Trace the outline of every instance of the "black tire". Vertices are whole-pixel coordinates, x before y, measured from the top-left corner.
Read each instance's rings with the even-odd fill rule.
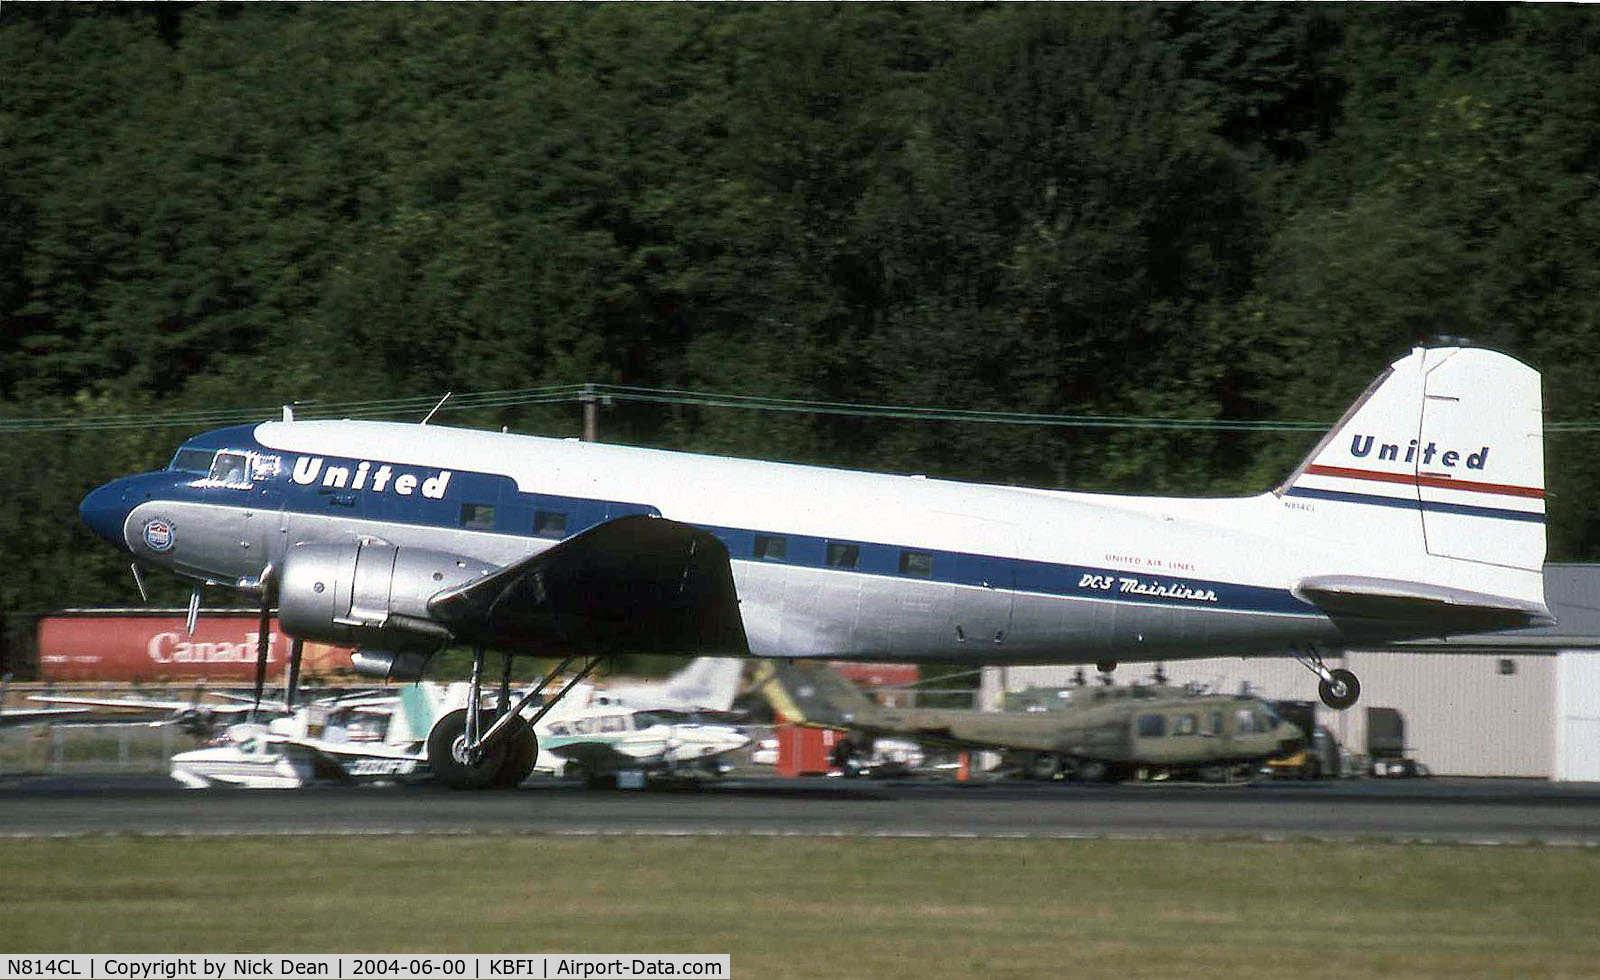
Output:
[[[448,788],[464,790],[485,789],[495,785],[495,780],[506,760],[507,752],[505,741],[486,751],[481,759],[474,763],[468,763],[456,758],[458,742],[464,743],[467,711],[463,708],[447,713],[435,725],[427,738],[427,755],[435,778]]]
[[[1343,668],[1330,671],[1332,681],[1319,681],[1319,695],[1324,704],[1333,710],[1344,710],[1354,705],[1359,697],[1361,689],[1359,681],[1353,672]]]
[[[1039,781],[1053,781],[1061,774],[1062,766],[1059,756],[1052,753],[1036,753],[1029,762],[1027,769],[1027,779]]]
[[[512,723],[512,731],[501,743],[506,748],[504,760],[494,776],[491,786],[498,789],[515,789],[532,773],[538,754],[537,736],[525,720],[519,716]]]

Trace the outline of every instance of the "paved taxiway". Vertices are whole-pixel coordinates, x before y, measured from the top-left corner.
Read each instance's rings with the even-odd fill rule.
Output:
[[[1562,784],[1517,780],[1366,780],[1320,783],[1263,783],[1227,786],[1176,784],[1131,785],[890,783],[830,780],[735,779],[688,791],[587,791],[573,784],[537,781],[510,792],[458,793],[431,786],[326,788],[284,791],[180,790],[158,777],[0,779],[0,836],[45,836],[113,833],[164,834],[533,832],[537,833],[838,835],[1214,837],[1600,845],[1600,784]]]

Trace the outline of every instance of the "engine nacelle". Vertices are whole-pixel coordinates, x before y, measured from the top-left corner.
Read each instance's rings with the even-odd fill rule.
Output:
[[[428,616],[427,600],[444,590],[457,587],[497,570],[497,566],[452,554],[365,541],[336,544],[303,544],[288,550],[279,584],[279,623],[286,633],[299,638],[352,645],[370,645],[383,649],[436,647],[450,639],[449,631]]]

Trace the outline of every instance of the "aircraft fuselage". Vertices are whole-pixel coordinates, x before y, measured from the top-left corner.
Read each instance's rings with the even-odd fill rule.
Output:
[[[288,422],[216,430],[185,444],[170,469],[113,482],[84,500],[84,519],[142,563],[225,585],[248,582],[268,564],[280,566],[290,545],[374,539],[504,566],[589,527],[628,514],[656,514],[709,530],[728,547],[751,653],[758,656],[942,660],[981,663],[1052,663],[1276,652],[1289,643],[1336,640],[1340,632],[1325,615],[1290,592],[1296,579],[1352,563],[1316,541],[1295,548],[1295,524],[1317,505],[1266,494],[1234,499],[1174,499],[1071,493],[867,473],[440,427],[371,422]],[[237,467],[216,466],[217,452],[239,457]]]

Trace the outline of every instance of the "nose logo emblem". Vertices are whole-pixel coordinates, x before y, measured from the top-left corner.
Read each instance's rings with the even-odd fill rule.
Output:
[[[157,552],[167,552],[173,547],[175,535],[173,525],[169,520],[162,518],[156,518],[146,522],[143,531],[143,540],[150,549]]]

